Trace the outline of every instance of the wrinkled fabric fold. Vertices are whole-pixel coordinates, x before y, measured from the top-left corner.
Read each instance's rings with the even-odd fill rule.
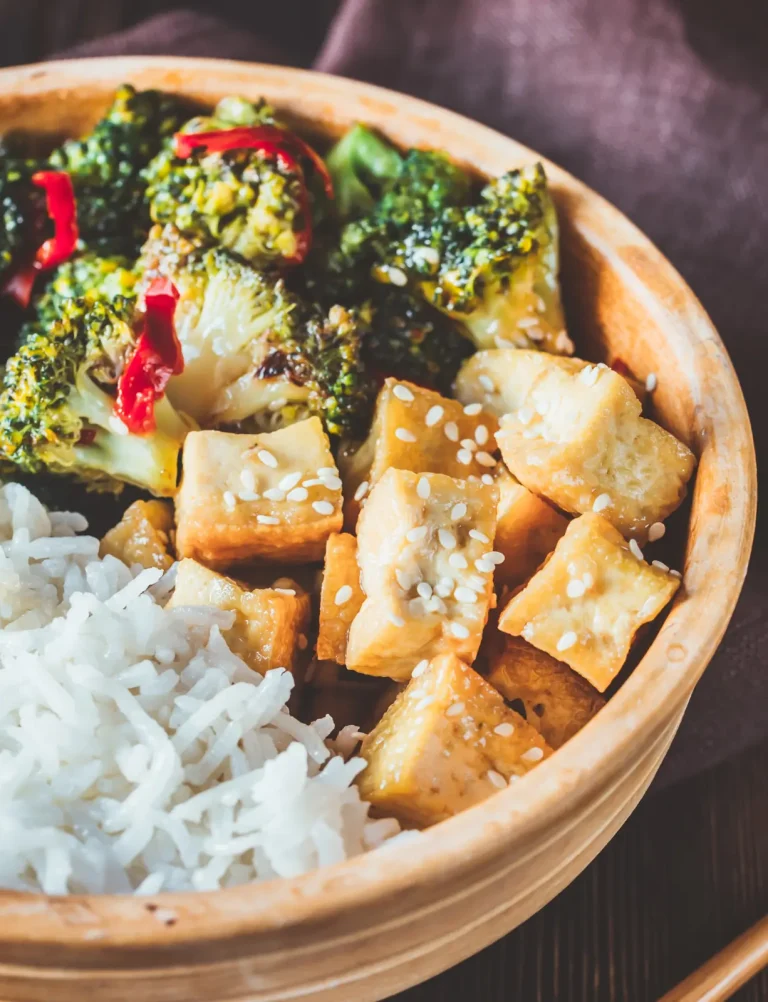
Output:
[[[558,0],[345,0],[339,4],[314,63],[318,69],[380,84],[447,106],[486,123],[536,149],[575,174],[627,213],[654,241],[689,281],[715,322],[737,367],[752,415],[759,457],[766,455],[768,399],[762,387],[768,362],[763,303],[768,282],[768,257],[763,247],[768,217],[768,129],[767,10],[746,0],[725,5],[716,0]],[[656,784],[665,785],[694,773],[768,736],[768,566],[759,536],[748,580],[725,640],[700,683]],[[290,40],[261,37],[203,14],[181,11],[158,16],[126,31],[81,45],[66,55],[173,54],[293,63]]]

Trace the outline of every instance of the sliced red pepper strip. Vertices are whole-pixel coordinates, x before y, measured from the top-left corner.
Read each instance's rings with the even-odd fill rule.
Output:
[[[19,266],[3,285],[2,293],[12,296],[24,309],[28,306],[37,275],[40,271],[54,268],[68,259],[74,253],[79,237],[76,200],[72,183],[69,173],[56,171],[39,171],[32,175],[31,182],[45,190],[47,212],[54,225],[54,236],[43,243],[38,249],[33,260]]]
[[[43,243],[36,253],[36,261],[42,269],[49,269],[57,266],[69,258],[75,250],[79,237],[76,200],[70,175],[66,172],[52,171],[41,171],[32,175],[32,182],[45,190],[47,211],[54,224],[54,236]]]
[[[169,279],[155,278],[145,293],[145,311],[142,331],[137,341],[136,348],[119,380],[115,412],[132,434],[145,434],[153,431],[156,426],[154,411],[155,402],[162,397],[171,376],[183,371],[183,356],[174,325],[174,314],[179,292]]]
[[[266,126],[245,127],[196,133],[176,133],[174,137],[174,154],[181,158],[188,158],[194,150],[202,148],[210,152],[225,152],[230,150],[251,148],[261,150],[270,155],[276,155],[287,147],[307,157],[321,178],[327,197],[333,200],[334,194],[332,179],[327,167],[321,156],[307,143],[293,132],[274,126]]]

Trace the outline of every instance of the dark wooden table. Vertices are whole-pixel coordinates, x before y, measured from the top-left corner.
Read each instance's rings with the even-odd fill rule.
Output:
[[[607,849],[563,894],[526,924],[484,952],[430,982],[399,995],[400,1002],[448,1002],[457,999],[482,1002],[652,1002],[768,911],[768,743],[711,771],[665,791],[648,796]],[[0,66],[35,61],[83,41],[129,25],[158,11],[181,6],[214,9],[218,15],[283,40],[301,0],[284,0],[276,5],[220,0],[215,4],[153,0],[53,0],[0,0]],[[291,62],[309,62],[335,0],[310,0],[302,5],[301,32],[293,35]],[[740,1002],[768,1002],[768,970],[734,996]]]

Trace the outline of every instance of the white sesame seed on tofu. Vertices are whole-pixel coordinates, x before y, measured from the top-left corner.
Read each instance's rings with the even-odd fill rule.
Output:
[[[578,579],[570,579],[566,588],[566,593],[569,598],[574,598],[574,599],[582,597],[585,593],[586,589],[584,582]]]
[[[477,444],[481,446],[486,444],[489,438],[489,431],[487,425],[478,425],[475,431],[475,440]]]
[[[652,393],[656,389],[657,385],[657,377],[655,373],[652,372],[648,374],[645,383],[645,388],[647,392]]]
[[[639,560],[645,560],[641,549],[636,540],[634,538],[629,541],[629,549],[633,556],[634,556]]]
[[[336,475],[324,475],[322,478],[322,485],[327,489],[331,491],[339,491],[342,487],[342,480]]]
[[[255,475],[252,469],[248,468],[244,468],[240,473],[240,482],[247,491],[255,491],[256,485]]]
[[[302,502],[307,500],[308,496],[308,492],[306,488],[302,487],[296,487],[288,492],[287,496],[287,500],[293,502]]]
[[[263,492],[263,496],[268,500],[278,502],[283,501],[286,495],[284,491],[277,488],[269,488]]]
[[[412,678],[417,678],[421,676],[427,668],[430,662],[426,659],[422,659],[414,668],[412,674]]]
[[[485,451],[480,451],[476,453],[475,460],[485,467],[496,467],[496,461],[492,455]]]
[[[669,566],[665,563],[659,560],[653,560],[651,565],[665,572],[669,572],[670,570]]]
[[[477,450],[477,443],[472,439],[466,438],[468,439],[462,439],[460,442],[461,447],[473,452]]]
[[[489,474],[483,474],[481,477],[481,481],[484,485],[488,486],[492,486],[494,483],[494,478]]]
[[[236,499],[234,493],[228,490],[223,492],[223,501],[225,508],[229,511],[233,511],[236,506]]]
[[[499,551],[491,551],[486,555],[487,559],[495,565],[499,565],[505,561],[505,555]]]
[[[495,565],[486,557],[482,557],[475,560],[475,567],[479,572],[488,574],[493,572]]]
[[[334,511],[334,505],[327,501],[314,501],[311,506],[317,514],[324,515],[331,515]]]
[[[426,537],[428,530],[426,526],[417,526],[407,531],[406,538],[408,542],[414,543],[422,541]]]
[[[414,396],[411,390],[407,387],[401,384],[396,384],[393,389],[394,395],[400,400],[404,402],[411,402],[414,400]]]
[[[438,531],[438,539],[441,546],[446,549],[451,550],[456,549],[457,541],[455,535],[448,530],[441,527]]]
[[[454,592],[454,597],[457,602],[470,604],[478,602],[478,594],[470,588],[463,586],[458,586]]]
[[[450,629],[454,636],[460,639],[465,639],[469,637],[469,629],[461,623],[455,622],[450,624]]]
[[[454,505],[451,510],[450,516],[452,520],[458,520],[463,518],[467,512],[467,507],[466,503],[461,502]]]
[[[267,449],[259,449],[256,454],[257,458],[265,465],[271,468],[277,468],[279,464],[275,456]]]
[[[507,787],[507,782],[503,776],[495,770],[490,769],[486,774],[489,781],[498,789],[503,789]]]
[[[396,627],[400,628],[405,625],[405,620],[401,616],[391,613],[387,617],[390,623]]]
[[[543,750],[539,747],[534,746],[530,748],[522,754],[521,759],[530,762],[537,762],[542,760],[544,756]]]
[[[444,433],[449,440],[457,443],[459,439],[459,430],[457,424],[452,421],[448,421],[444,427]]]
[[[257,521],[262,524],[269,525],[275,525],[279,524],[279,520],[277,517],[260,514],[257,517]]]
[[[666,528],[663,522],[655,522],[648,528],[648,541],[652,543],[659,540],[665,535]]]
[[[504,722],[497,725],[494,729],[494,733],[501,737],[510,737],[515,731],[514,725],[508,722]]]
[[[483,389],[490,393],[495,392],[496,388],[494,383],[492,379],[485,374],[480,374],[478,377],[478,382]]]
[[[431,488],[428,478],[421,476],[417,484],[417,495],[423,500],[429,499],[431,492]]]
[[[341,606],[347,603],[352,598],[353,592],[351,585],[346,585],[341,586],[336,593],[334,601],[337,606]]]
[[[395,431],[395,437],[406,443],[415,443],[417,440],[416,436],[409,430],[399,426]]]
[[[460,449],[457,453],[456,457],[458,462],[463,465],[469,465],[472,461],[472,454],[469,450],[465,449]]]
[[[678,570],[674,569],[670,569],[669,572],[670,575],[679,579],[682,579],[682,573]]]
[[[278,483],[278,487],[282,490],[289,491],[297,485],[301,479],[303,473],[299,472],[292,472],[283,477]]]
[[[466,569],[468,565],[467,561],[463,554],[456,552],[454,552],[449,555],[448,561],[450,566],[456,569]]]
[[[594,500],[592,507],[593,512],[598,513],[611,506],[612,502],[612,499],[610,495],[606,493],[602,493]]]
[[[470,403],[464,407],[464,413],[468,416],[476,416],[481,413],[482,407],[480,403]]]
[[[577,634],[573,631],[567,631],[562,634],[557,643],[556,647],[559,652],[562,652],[569,649],[577,643]]]
[[[419,597],[425,600],[429,600],[432,596],[433,590],[431,585],[425,581],[421,581],[416,585],[416,590]]]
[[[365,497],[368,492],[369,488],[369,481],[365,480],[359,484],[354,494],[354,500],[359,502]]]
[[[444,415],[444,408],[439,405],[433,405],[428,411],[425,417],[425,423],[427,427],[432,427],[440,421]]]

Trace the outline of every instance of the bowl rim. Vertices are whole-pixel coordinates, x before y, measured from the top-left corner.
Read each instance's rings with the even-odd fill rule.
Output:
[[[395,105],[398,116],[438,122],[455,135],[471,136],[475,145],[507,151],[514,162],[527,158],[541,160],[554,184],[565,186],[588,215],[596,209],[607,222],[593,237],[609,246],[625,242],[639,248],[654,270],[654,282],[676,293],[669,309],[702,380],[719,391],[716,401],[710,394],[698,445],[723,467],[735,452],[741,458],[728,477],[733,502],[707,511],[706,537],[689,530],[686,570],[696,567],[692,588],[679,597],[636,669],[592,722],[569,741],[567,757],[553,756],[536,769],[536,783],[529,778],[413,838],[404,853],[386,847],[299,877],[277,879],[254,885],[207,892],[162,892],[147,898],[118,895],[74,895],[63,898],[0,890],[0,943],[51,942],[80,954],[138,945],[150,952],[175,944],[189,946],[240,935],[252,937],[327,920],[351,909],[367,908],[395,899],[409,888],[448,884],[478,862],[500,857],[515,842],[563,835],[556,823],[614,779],[638,742],[657,733],[686,701],[721,640],[741,590],[754,534],[756,507],[756,463],[748,414],[739,383],[722,341],[694,293],[657,248],[619,210],[561,168],[501,133],[452,111],[393,90],[329,74],[268,64],[190,57],[128,56],[55,61],[0,70],[0,93],[43,93],[62,86],[56,75],[70,76],[72,89],[117,78],[129,80],[144,70],[183,79],[208,72],[246,79],[268,96],[286,85],[296,99],[303,86],[343,92],[361,105]],[[625,277],[658,310],[647,282],[624,261]],[[184,922],[147,922],[147,911],[184,916]],[[725,584],[706,579],[705,564],[726,569]]]

